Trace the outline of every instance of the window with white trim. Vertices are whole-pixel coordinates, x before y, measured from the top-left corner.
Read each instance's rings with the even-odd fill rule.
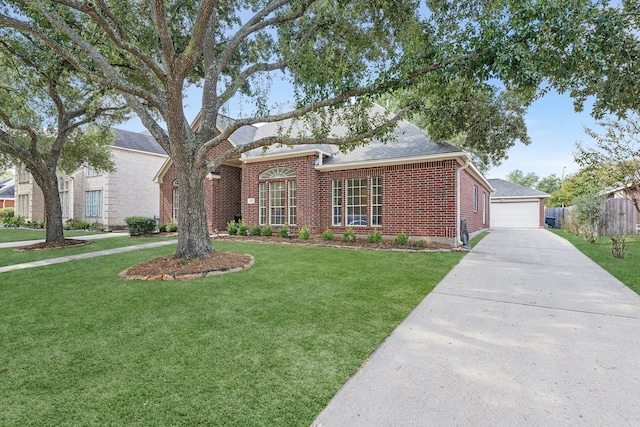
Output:
[[[343,189],[343,184],[342,180],[332,180],[332,226],[341,226],[342,224]]]
[[[371,226],[382,226],[382,177],[371,177]]]
[[[179,193],[178,180],[176,179],[173,184],[172,197],[172,222],[177,224],[178,220],[179,204]]]
[[[265,183],[259,183],[259,221],[258,221],[260,225],[265,225],[267,220],[267,188],[266,190],[267,184]]]
[[[102,190],[86,191],[85,194],[85,217],[102,217]]]
[[[269,224],[278,226],[287,224],[294,225],[297,223],[297,193],[296,172],[294,169],[286,167],[276,167],[267,170],[259,175],[259,179],[267,182],[259,182],[258,207],[258,223],[261,225]]]
[[[18,182],[21,183],[25,183],[29,182],[29,174],[25,166],[24,165],[19,167],[18,176]]]
[[[103,173],[101,171],[92,167],[88,166],[86,168],[86,175],[89,177],[99,176]]]
[[[346,212],[347,216],[346,221],[348,226],[367,226],[367,178],[352,178],[345,181],[346,204]]]
[[[273,182],[269,183],[269,206],[270,216],[269,223],[272,225],[284,225],[285,221],[285,190],[284,182],[280,181],[278,182]]]
[[[473,187],[473,210],[474,212],[478,212],[478,188],[475,184]]]
[[[62,215],[63,218],[69,218],[69,182],[64,180],[64,178],[59,178],[58,189],[61,207]]]
[[[297,222],[297,217],[296,194],[296,181],[288,181],[288,225],[295,225]]]
[[[17,210],[16,215],[19,215],[25,217],[29,217],[29,211],[28,213],[29,205],[29,196],[28,194],[24,194],[22,195],[18,195],[17,206]]]

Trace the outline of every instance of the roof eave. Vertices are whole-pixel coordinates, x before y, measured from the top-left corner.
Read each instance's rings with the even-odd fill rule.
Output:
[[[351,169],[359,169],[376,167],[394,165],[408,164],[424,162],[430,162],[444,160],[457,160],[461,164],[465,162],[460,160],[465,158],[465,153],[461,152],[455,153],[446,153],[430,155],[398,158],[391,158],[375,160],[370,160],[355,162],[351,162],[335,164],[325,164],[314,167],[320,171],[331,171]]]
[[[240,160],[244,163],[254,163],[272,160],[277,160],[291,158],[302,157],[311,155],[326,156],[331,156],[331,154],[318,149],[310,149],[308,150],[304,150],[287,152],[268,154],[252,157],[248,157],[243,153]]]

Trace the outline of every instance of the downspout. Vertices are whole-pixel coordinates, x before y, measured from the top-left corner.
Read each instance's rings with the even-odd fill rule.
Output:
[[[460,186],[461,180],[461,171],[467,168],[470,164],[470,160],[467,154],[464,165],[457,169],[456,176],[456,224],[455,247],[459,247],[461,242],[460,237],[461,205],[461,190]]]

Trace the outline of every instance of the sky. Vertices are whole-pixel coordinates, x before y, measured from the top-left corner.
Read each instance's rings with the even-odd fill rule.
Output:
[[[560,179],[578,171],[579,167],[573,160],[573,154],[577,141],[589,146],[593,141],[584,131],[585,126],[601,132],[601,128],[597,127],[596,121],[589,115],[590,111],[588,105],[582,113],[575,113],[572,99],[567,95],[562,95],[555,92],[551,92],[532,104],[528,110],[526,117],[526,122],[532,143],[527,146],[519,143],[508,151],[509,158],[498,167],[494,167],[486,173],[486,178],[498,178],[505,179],[507,174],[517,169],[525,174],[534,173],[541,179],[554,173]],[[196,88],[192,88],[187,91],[185,102],[185,113],[190,122],[194,120],[199,110],[201,92]],[[134,119],[117,127],[136,132],[142,132],[147,131],[138,119]],[[234,118],[239,117],[237,112],[243,111],[245,115],[251,111],[251,105],[245,103],[242,107],[235,105],[229,115]],[[275,98],[286,95],[276,93]],[[279,88],[273,87],[276,92]]]

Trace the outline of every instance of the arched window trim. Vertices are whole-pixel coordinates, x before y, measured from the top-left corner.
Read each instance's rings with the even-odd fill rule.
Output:
[[[275,179],[292,178],[296,177],[296,172],[294,169],[286,167],[275,167],[265,171],[259,175],[259,179],[263,180],[270,179]]]

